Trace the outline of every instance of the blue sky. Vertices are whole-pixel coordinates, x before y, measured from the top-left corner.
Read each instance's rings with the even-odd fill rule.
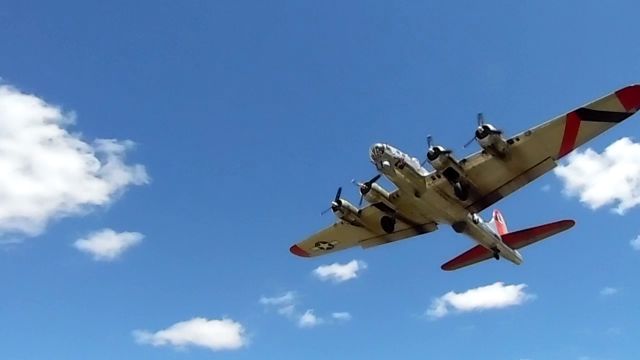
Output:
[[[510,135],[640,79],[640,49],[637,45],[637,15],[640,5],[635,1],[441,3],[357,1],[270,1],[6,2],[0,11],[0,66],[2,110],[0,161],[4,179],[0,191],[0,354],[3,359],[210,359],[441,358],[464,359],[636,359],[639,324],[637,266],[640,253],[629,244],[640,234],[635,206],[620,215],[611,210],[623,199],[604,192],[611,202],[594,209],[578,198],[589,182],[568,197],[562,179],[551,173],[498,204],[512,230],[566,217],[577,220],[575,229],[522,252],[526,263],[518,268],[507,262],[490,262],[452,273],[440,271],[439,266],[471,245],[470,241],[446,229],[409,241],[365,251],[356,249],[322,258],[300,259],[287,252],[290,245],[334,221],[330,215],[319,215],[340,185],[348,198],[358,200],[350,179],[368,179],[376,173],[366,154],[371,143],[386,142],[422,159],[427,133],[462,156],[468,152],[461,147],[473,134],[477,111]],[[499,282],[525,293],[518,305],[482,311],[456,312],[434,320],[425,315],[434,300],[453,290],[457,294]],[[204,328],[216,327],[240,336],[214,344],[173,346],[159,331],[200,317]],[[635,141],[640,128],[637,115],[588,144],[596,161],[607,146],[625,136]],[[313,269],[334,263],[347,264],[356,259],[357,277],[340,282],[322,280]],[[640,170],[626,182],[632,196],[640,188]],[[316,326],[298,326],[307,309],[316,316]],[[605,168],[597,186],[605,186],[616,173]],[[634,163],[620,164],[614,159],[603,164],[633,169]],[[351,319],[332,319],[332,313],[346,313]],[[290,293],[289,300],[272,300]]]

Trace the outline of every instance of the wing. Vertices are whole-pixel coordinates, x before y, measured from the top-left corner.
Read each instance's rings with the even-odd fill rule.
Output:
[[[563,231],[567,230],[575,225],[574,220],[563,220],[554,222],[501,235],[503,242],[508,246],[516,250],[540,241]],[[477,245],[469,250],[441,266],[442,269],[449,271],[459,269],[489,259],[493,257],[493,253],[489,250],[481,245]]]
[[[344,221],[339,221],[309,237],[305,240],[292,246],[289,250],[296,255],[306,257],[313,257],[327,254],[353,247],[358,245],[365,248],[381,245],[437,230],[437,223],[430,221],[422,223],[417,223],[396,213],[394,230],[389,233],[383,229],[383,222],[390,221],[389,211],[393,211],[381,203],[368,205],[360,211],[359,224],[355,225]]]
[[[507,140],[510,145],[509,155],[502,160],[483,151],[474,154],[460,162],[468,179],[474,188],[465,204],[470,212],[479,212],[549,171],[556,166],[556,161],[581,145],[634,114],[640,107],[640,85],[631,85],[592,102],[519,134]]]

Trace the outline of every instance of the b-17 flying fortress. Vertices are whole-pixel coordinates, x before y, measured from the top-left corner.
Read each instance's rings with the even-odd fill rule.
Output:
[[[551,170],[557,165],[557,161],[578,147],[634,114],[640,107],[640,85],[630,85],[539,125],[508,138],[499,129],[485,122],[480,115],[474,138],[483,149],[459,161],[453,157],[451,151],[441,146],[432,145],[429,138],[426,159],[423,163],[388,144],[377,143],[370,148],[370,159],[380,173],[370,180],[358,184],[361,197],[360,205],[356,206],[341,197],[341,187],[337,192],[330,209],[338,219],[335,223],[289,248],[293,254],[304,257],[315,257],[357,246],[368,248],[435,231],[439,226],[450,225],[456,233],[465,234],[477,242],[476,246],[442,265],[442,270],[454,270],[493,258],[504,258],[517,265],[524,261],[519,249],[571,228],[575,224],[573,220],[562,220],[522,230],[510,232],[501,213],[497,209],[488,223],[477,214]],[[383,175],[398,188],[391,192],[375,182]],[[427,170],[423,166],[428,161],[434,170]],[[363,198],[368,204],[362,208]]]

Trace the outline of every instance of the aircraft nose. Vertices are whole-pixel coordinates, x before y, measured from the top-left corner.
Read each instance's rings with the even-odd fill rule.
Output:
[[[384,154],[385,148],[384,144],[378,143],[375,144],[371,146],[370,153],[371,159],[374,160],[378,159]]]

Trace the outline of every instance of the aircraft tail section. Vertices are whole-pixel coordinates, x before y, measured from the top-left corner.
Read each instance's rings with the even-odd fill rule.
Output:
[[[500,254],[518,265],[522,260],[517,250],[569,229],[575,225],[575,221],[571,220],[563,220],[512,232],[506,232],[506,225],[500,213],[496,209],[492,220],[489,224],[496,226],[504,225],[503,230],[496,230],[505,232],[501,236],[503,243],[499,245]],[[494,252],[481,245],[476,246],[441,266],[442,269],[448,271],[454,270],[474,264],[494,257]],[[509,253],[514,254],[511,258]]]
[[[511,248],[515,250],[519,249],[545,239],[556,234],[569,229],[575,225],[575,221],[571,220],[562,220],[525,229],[503,234],[501,235],[503,242]]]
[[[508,231],[506,223],[503,216],[499,210],[498,209],[494,209],[491,221],[488,224],[494,229],[497,234],[501,236],[507,233],[508,233]]]

